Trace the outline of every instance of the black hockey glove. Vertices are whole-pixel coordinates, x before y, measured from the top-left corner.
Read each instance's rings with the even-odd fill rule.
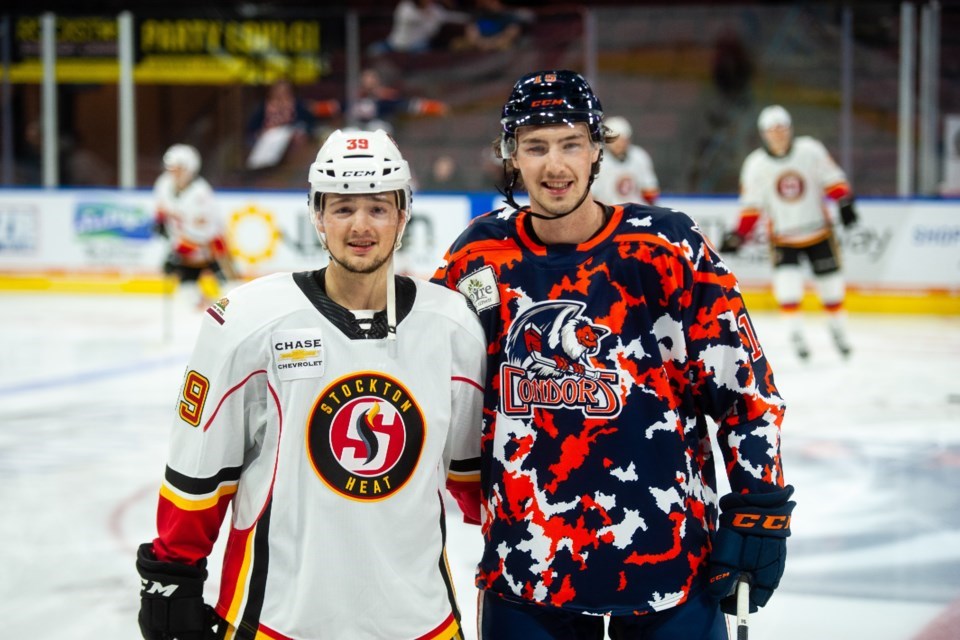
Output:
[[[169,234],[165,220],[159,219],[155,219],[153,227],[153,233],[160,236],[164,238],[169,238]]]
[[[857,222],[858,216],[855,210],[853,198],[843,200],[839,204],[839,212],[842,224],[845,228],[849,228]]]
[[[721,241],[721,244],[719,250],[722,253],[737,253],[742,245],[743,243],[743,239],[736,231],[731,231],[725,233]]]
[[[748,574],[750,581],[750,613],[754,612],[765,605],[778,585],[784,570],[786,553],[786,539],[790,534],[790,521],[795,502],[789,500],[794,490],[790,484],[781,490],[766,493],[746,494],[729,494],[720,499],[721,516],[710,559],[708,593],[720,603],[723,613],[736,615],[736,596],[734,591],[741,573]]]
[[[203,560],[196,567],[180,563],[157,561],[150,543],[143,543],[138,550],[136,566],[141,579],[141,605],[138,620],[144,640],[216,640],[225,636],[226,624],[202,598],[203,586],[207,573]]]

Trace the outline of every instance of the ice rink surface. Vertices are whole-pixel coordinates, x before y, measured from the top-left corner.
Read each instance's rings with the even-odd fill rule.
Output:
[[[960,637],[960,358],[960,317],[857,315],[849,317],[854,355],[845,362],[833,351],[822,316],[811,314],[807,323],[812,360],[800,363],[789,349],[784,326],[776,314],[757,313],[753,320],[788,406],[783,435],[785,479],[795,485],[797,501],[786,574],[770,605],[750,619],[752,640],[942,640]],[[0,617],[4,638],[128,640],[140,637],[136,624],[139,582],[133,563],[137,544],[154,537],[154,513],[176,396],[201,315],[186,299],[176,297],[167,305],[160,296],[0,294]],[[475,593],[471,573],[480,549],[479,530],[461,524],[455,507],[451,507],[449,551],[468,638],[475,638]],[[217,590],[217,559],[207,586],[211,603]]]

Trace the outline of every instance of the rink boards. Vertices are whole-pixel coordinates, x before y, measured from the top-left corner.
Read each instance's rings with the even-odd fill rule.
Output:
[[[162,293],[174,286],[157,272],[167,249],[166,240],[152,234],[153,198],[149,190],[0,189],[0,291],[46,291],[80,293]],[[846,307],[852,312],[890,312],[960,314],[960,200],[862,199],[857,202],[861,221],[850,230],[838,229],[849,293]],[[317,268],[327,261],[309,221],[305,192],[220,191],[217,202],[231,251],[242,277],[251,278],[273,272]],[[416,194],[413,203],[413,215],[399,255],[399,269],[414,276],[430,277],[444,251],[471,218],[503,204],[498,193],[475,194]],[[762,224],[759,233],[735,256],[723,256],[738,277],[750,308],[775,309],[770,289],[771,263]],[[706,235],[715,242],[734,224],[739,210],[735,197],[665,197],[657,204],[682,210],[695,218]],[[808,294],[803,306],[816,310],[817,300]]]

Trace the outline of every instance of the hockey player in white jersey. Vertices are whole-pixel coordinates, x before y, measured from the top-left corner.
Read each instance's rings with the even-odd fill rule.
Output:
[[[139,622],[144,638],[194,640],[224,637],[310,640],[415,639],[445,640],[463,637],[445,550],[444,482],[461,504],[467,520],[479,523],[479,459],[482,392],[486,363],[484,334],[465,297],[438,285],[393,275],[393,259],[411,210],[411,170],[389,135],[381,131],[331,133],[309,170],[310,201],[314,224],[331,260],[324,270],[270,275],[242,285],[208,309],[180,391],[157,515],[158,537],[140,546],[136,564],[142,580]],[[232,508],[217,605],[210,608],[202,599],[206,563],[228,509]]]
[[[721,252],[736,252],[761,218],[766,218],[773,257],[773,292],[780,308],[788,317],[792,342],[799,358],[809,358],[809,350],[803,334],[799,309],[804,294],[802,258],[807,261],[814,276],[815,288],[828,317],[830,330],[837,349],[845,357],[852,352],[845,328],[844,310],[845,284],[841,269],[841,257],[834,233],[834,224],[824,198],[838,201],[840,222],[847,228],[857,222],[853,193],[846,176],[820,141],[808,136],[794,137],[790,114],[780,105],[771,105],[762,110],[758,119],[758,127],[764,146],[749,153],[741,169],[740,217],[736,229],[726,234],[721,245]]]
[[[632,127],[626,119],[619,115],[605,119],[604,124],[613,139],[606,143],[606,152],[600,165],[599,173],[593,183],[592,192],[595,199],[606,204],[616,204],[628,202],[654,204],[660,195],[659,184],[650,155],[641,147],[632,143]]]
[[[156,227],[158,232],[170,239],[170,250],[163,266],[164,272],[175,276],[180,283],[196,283],[200,291],[200,308],[208,306],[219,297],[219,280],[236,277],[226,246],[224,229],[216,204],[214,193],[209,183],[200,175],[201,157],[196,148],[185,144],[174,144],[163,155],[164,171],[155,182],[153,190],[156,210]]]

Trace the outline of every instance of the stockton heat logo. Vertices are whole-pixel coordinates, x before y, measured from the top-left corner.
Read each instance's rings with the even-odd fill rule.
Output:
[[[362,372],[343,377],[330,384],[317,399],[307,426],[307,452],[314,470],[325,484],[344,497],[364,501],[377,501],[388,497],[401,489],[413,474],[422,451],[425,433],[425,423],[422,411],[409,391],[395,379],[377,372]]]
[[[585,306],[582,302],[556,301],[537,304],[517,316],[506,339],[506,358],[500,369],[501,397],[501,410],[505,415],[515,417],[531,417],[535,407],[580,409],[586,417],[614,417],[621,411],[620,398],[616,391],[619,378],[617,372],[594,368],[589,358],[598,353],[600,341],[611,332],[607,327],[594,323],[582,314]]]

